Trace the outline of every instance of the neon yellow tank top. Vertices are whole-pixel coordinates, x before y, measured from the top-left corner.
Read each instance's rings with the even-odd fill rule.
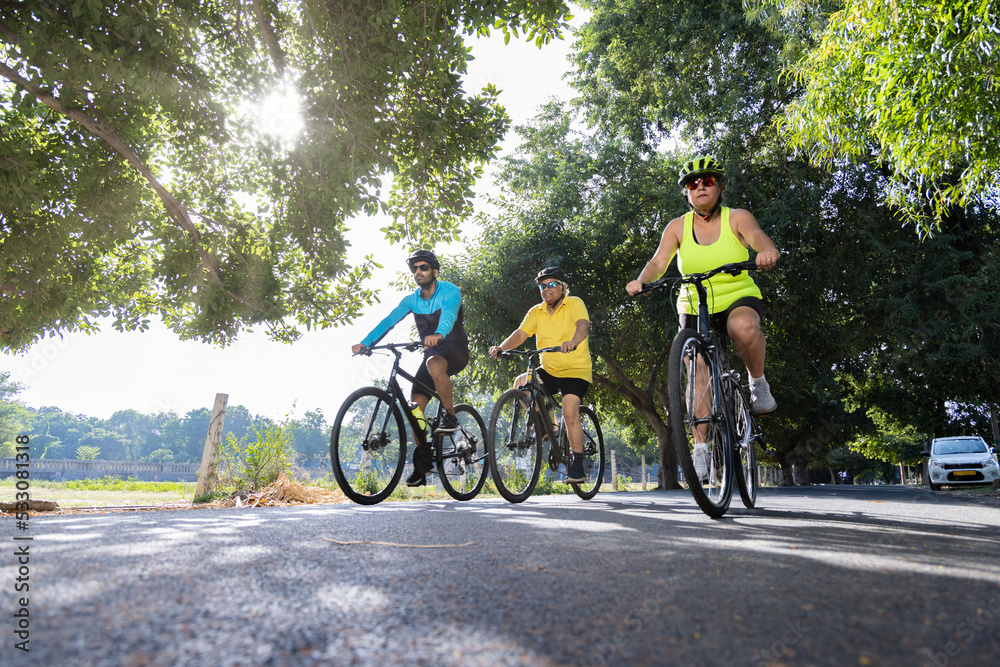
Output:
[[[693,230],[693,212],[688,212],[684,218],[683,238],[678,251],[678,268],[683,275],[705,272],[727,263],[740,262],[749,260],[749,251],[732,231],[729,218],[730,211],[729,207],[721,207],[721,229],[719,239],[711,245],[701,245],[695,240]],[[708,293],[710,313],[722,312],[740,298],[751,296],[762,299],[762,293],[745,270],[735,277],[727,274],[716,275],[705,284]],[[677,304],[679,313],[697,315],[698,297],[695,285],[684,285],[679,294]]]

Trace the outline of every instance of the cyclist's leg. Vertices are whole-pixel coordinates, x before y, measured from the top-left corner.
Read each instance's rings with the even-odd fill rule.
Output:
[[[580,410],[581,400],[579,396],[572,394],[564,394],[562,400],[562,414],[567,430],[567,434],[571,449],[575,455],[583,452],[583,432],[580,417]]]
[[[435,347],[436,353],[426,357],[424,362],[418,370],[415,376],[418,381],[413,388],[414,395],[413,400],[419,401],[417,394],[423,386],[429,387],[435,390],[447,412],[454,415],[454,402],[452,384],[450,377],[462,371],[467,366],[469,359],[469,349],[453,345]],[[424,404],[429,400],[429,396],[423,396]]]
[[[726,320],[726,332],[733,341],[737,353],[745,363],[749,374],[751,378],[763,377],[766,352],[766,339],[761,328],[761,315],[759,310],[750,304],[742,305],[738,302],[728,312],[728,316]],[[755,303],[760,301],[754,298]]]
[[[726,329],[729,336],[733,341],[735,349],[746,365],[750,381],[752,409],[759,414],[767,414],[773,412],[777,406],[770,392],[770,388],[764,376],[764,370],[766,351],[766,339],[760,327],[761,317],[763,309],[762,302],[755,297],[748,297],[735,302],[727,312]]]
[[[581,378],[569,377],[550,377],[562,396],[562,411],[567,430],[567,435],[573,454],[579,454],[583,452],[584,435],[580,412],[580,407],[591,384]]]

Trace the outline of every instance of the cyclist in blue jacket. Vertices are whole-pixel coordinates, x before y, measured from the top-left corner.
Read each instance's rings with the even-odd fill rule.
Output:
[[[424,345],[424,360],[415,375],[416,381],[411,390],[411,399],[416,405],[421,416],[431,398],[430,391],[436,391],[447,413],[434,433],[455,432],[459,427],[454,408],[452,384],[450,378],[465,368],[470,358],[467,335],[464,328],[461,290],[456,285],[438,278],[440,264],[433,251],[417,250],[406,259],[418,289],[403,298],[393,311],[370,332],[361,343],[352,346],[352,353],[358,354],[379,341],[409,313],[413,313],[416,326]],[[407,486],[419,486],[426,483],[425,472],[416,465],[417,456],[414,452],[414,472],[406,480]]]

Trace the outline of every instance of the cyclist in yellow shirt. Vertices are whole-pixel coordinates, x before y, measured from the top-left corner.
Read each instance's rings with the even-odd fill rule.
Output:
[[[592,381],[592,365],[588,342],[590,323],[586,306],[580,298],[569,295],[568,276],[559,267],[545,267],[537,274],[536,279],[543,301],[529,310],[519,327],[500,344],[489,349],[490,357],[495,359],[500,351],[516,348],[532,336],[536,336],[536,349],[557,346],[561,347],[561,353],[545,353],[541,355],[542,368],[536,372],[550,394],[562,393],[562,414],[573,455],[566,483],[582,483],[586,477],[583,465],[583,430],[580,418],[580,405]]]

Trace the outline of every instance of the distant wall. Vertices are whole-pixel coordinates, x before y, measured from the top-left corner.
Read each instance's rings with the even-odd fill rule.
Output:
[[[60,481],[112,477],[117,477],[122,479],[133,478],[145,481],[197,481],[198,463],[152,463],[148,462],[95,460],[85,461],[74,459],[31,459],[28,468],[31,479]],[[18,469],[15,458],[0,458],[0,478],[12,477]]]

